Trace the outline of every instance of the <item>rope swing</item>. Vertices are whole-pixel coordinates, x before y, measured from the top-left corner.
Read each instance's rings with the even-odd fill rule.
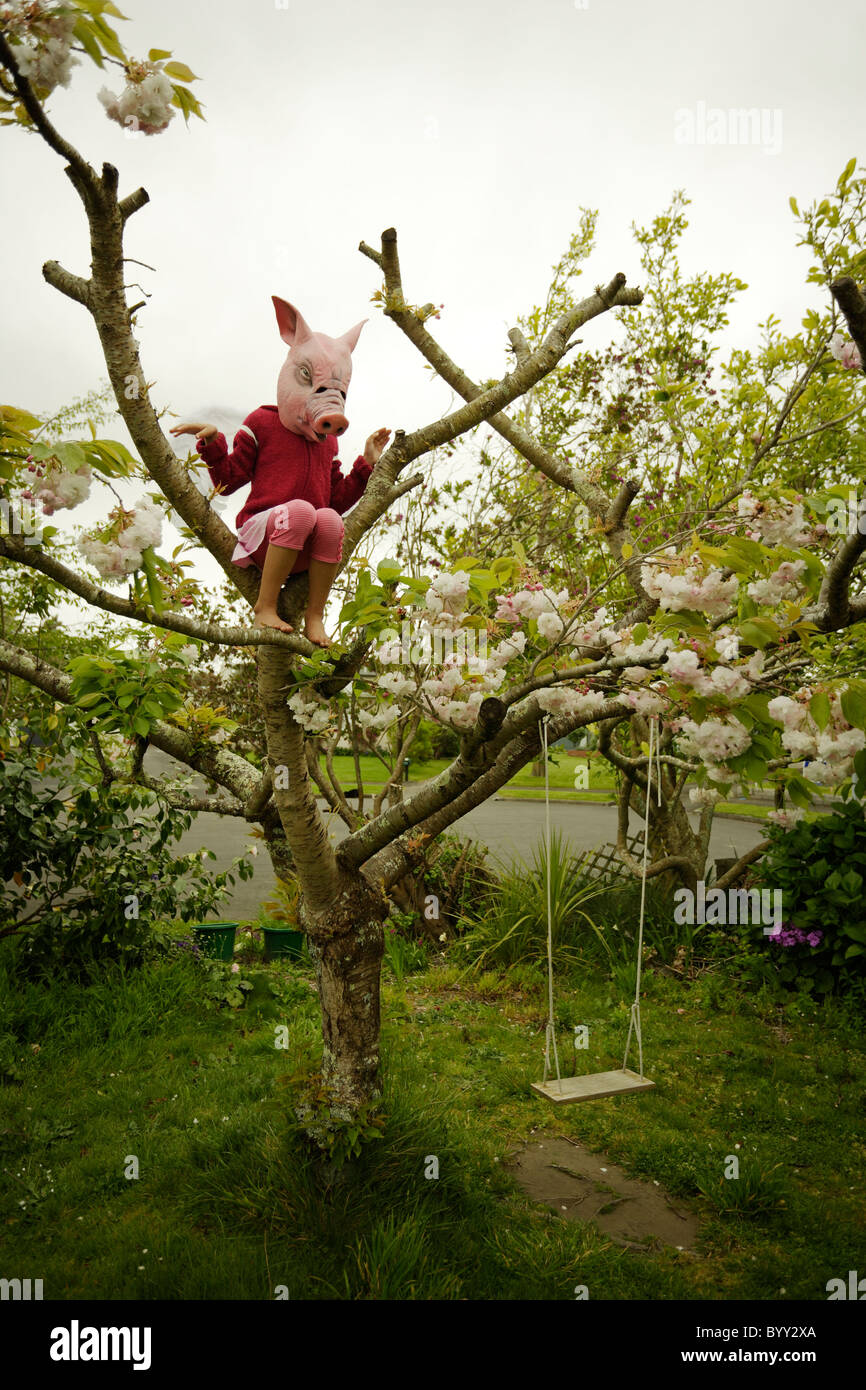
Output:
[[[545,823],[547,914],[548,1014],[545,1037],[544,1076],[542,1082],[532,1082],[532,1089],[554,1103],[568,1103],[654,1088],[654,1083],[644,1077],[640,1007],[640,994],[649,830],[649,813],[654,745],[657,759],[657,804],[661,805],[661,767],[656,716],[650,720],[644,839],[636,975],[635,997],[631,1006],[629,1027],[622,1069],[562,1079],[556,1040],[554,1011],[551,854],[548,749],[548,730],[549,714],[545,714],[540,723],[540,734],[544,758],[545,778]],[[639,1074],[627,1068],[627,1064],[633,1034],[637,1042]],[[552,1050],[556,1076],[554,1081],[550,1076],[550,1058]]]

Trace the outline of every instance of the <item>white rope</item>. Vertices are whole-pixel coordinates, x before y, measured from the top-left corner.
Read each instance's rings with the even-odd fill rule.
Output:
[[[629,1028],[622,1069],[626,1070],[632,1034],[634,1032],[637,1041],[639,1058],[639,1074],[643,1080],[642,1036],[640,1014],[640,990],[642,966],[643,931],[645,910],[646,876],[648,856],[649,824],[649,811],[651,790],[654,735],[657,731],[656,717],[652,717],[650,721],[649,734],[649,753],[647,763],[647,779],[644,838],[639,927],[635,998],[631,1007]],[[658,783],[658,803],[660,806],[661,784],[661,769],[660,754],[657,753]]]
[[[550,1050],[552,1044],[557,1080],[561,1091],[562,1085],[556,1040],[554,1016],[552,926],[550,813],[547,725],[550,715],[545,713],[540,725],[545,777],[545,829],[546,863],[547,925],[548,991],[549,1012],[545,1038],[544,1075],[543,1081],[547,1082],[550,1066]]]

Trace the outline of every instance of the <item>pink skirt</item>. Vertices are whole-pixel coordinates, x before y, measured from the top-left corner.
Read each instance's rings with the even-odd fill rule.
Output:
[[[290,503],[281,503],[256,513],[245,521],[238,531],[238,540],[231,561],[240,567],[262,567],[271,541],[298,549],[298,555],[292,573],[302,572],[308,569],[315,550],[325,548],[325,556],[319,556],[329,562],[338,561],[341,555],[342,525],[340,518],[328,509],[321,509],[332,517],[333,524],[329,529],[332,533],[329,540],[326,533],[317,539],[315,528],[303,546],[299,543],[307,528],[303,526],[299,536],[297,529],[293,530],[288,511]],[[312,505],[309,509],[309,516],[314,521]],[[329,553],[329,545],[335,547],[333,554]],[[295,516],[295,528],[299,520]],[[298,537],[292,544],[293,535]]]

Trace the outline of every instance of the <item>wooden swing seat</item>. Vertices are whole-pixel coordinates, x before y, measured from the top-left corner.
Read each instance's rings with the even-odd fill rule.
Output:
[[[556,1104],[564,1104],[626,1093],[653,1089],[655,1083],[626,1068],[577,1076],[531,1083],[531,1088],[546,1099]]]

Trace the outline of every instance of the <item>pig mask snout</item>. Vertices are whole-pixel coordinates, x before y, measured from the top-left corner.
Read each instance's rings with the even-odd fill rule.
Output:
[[[309,439],[321,441],[330,435],[342,435],[348,426],[345,410],[346,395],[351,376],[351,354],[358,340],[364,320],[339,338],[312,332],[298,310],[286,301],[272,296],[281,337],[291,348],[278,378],[277,399],[279,418],[284,427]]]

